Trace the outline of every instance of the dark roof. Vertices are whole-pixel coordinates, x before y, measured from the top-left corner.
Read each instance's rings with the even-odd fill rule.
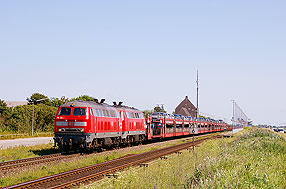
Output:
[[[188,96],[186,96],[184,100],[177,106],[175,110],[175,114],[181,114],[185,116],[190,116],[195,117],[196,115],[196,108],[191,102],[188,98]]]
[[[72,102],[68,102],[60,106],[61,107],[69,107],[73,104],[74,107],[86,107],[101,108],[105,108],[110,109],[115,108],[119,110],[120,110],[141,111],[137,109],[132,107],[124,106],[120,105],[122,106],[115,106],[104,103],[97,103],[93,101],[70,101]]]

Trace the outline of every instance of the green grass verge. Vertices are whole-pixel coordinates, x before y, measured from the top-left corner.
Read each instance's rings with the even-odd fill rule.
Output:
[[[184,139],[179,139],[175,141],[169,141],[166,143],[157,146],[153,146],[143,145],[141,146],[140,150],[131,148],[125,149],[121,151],[116,151],[110,152],[104,155],[96,154],[79,159],[74,160],[66,162],[54,163],[48,166],[47,165],[39,166],[33,169],[23,171],[11,174],[8,174],[3,177],[0,177],[0,187],[4,187],[31,180],[43,177],[78,168],[96,164],[122,157],[128,154],[136,154],[158,149],[184,142],[192,139]],[[0,155],[7,156],[14,159],[19,159],[29,157],[35,157],[34,151],[38,151],[42,153],[51,150],[57,150],[51,147],[53,146],[49,146],[39,145],[41,146],[25,147],[18,147],[5,150],[0,150]],[[201,136],[194,139],[197,140],[205,137],[206,136]],[[211,135],[216,135],[215,133]]]
[[[14,139],[25,138],[31,138],[31,136],[32,138],[31,134],[23,133],[25,134],[11,133],[0,133],[0,140]],[[33,137],[52,137],[54,136],[54,133],[34,133],[34,136]]]
[[[253,128],[246,128],[243,132],[239,133],[233,138],[226,138],[203,142],[196,150],[194,154],[185,150],[181,155],[172,154],[167,160],[158,160],[152,163],[147,168],[131,168],[121,173],[118,173],[119,177],[105,180],[86,186],[81,186],[81,188],[286,188],[286,141],[284,137],[269,130]]]
[[[15,160],[20,159],[35,157],[51,154],[58,153],[60,152],[60,150],[56,148],[54,148],[52,143],[48,144],[46,144],[31,146],[21,146],[11,147],[4,149],[0,149],[0,162]]]

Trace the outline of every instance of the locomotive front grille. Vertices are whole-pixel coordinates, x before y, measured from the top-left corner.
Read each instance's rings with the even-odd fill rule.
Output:
[[[85,131],[84,128],[60,128],[58,129],[59,133],[83,133]]]

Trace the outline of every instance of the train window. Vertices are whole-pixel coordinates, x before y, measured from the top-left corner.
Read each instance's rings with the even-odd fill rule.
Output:
[[[90,115],[93,116],[93,112],[91,107],[90,110]]]
[[[132,112],[127,112],[128,119],[129,118],[133,118]]]
[[[74,108],[73,113],[74,116],[85,116],[86,114],[86,109],[84,108]]]
[[[103,113],[102,109],[98,109],[98,112],[100,117],[104,117],[103,114]]]
[[[131,118],[131,116],[130,112],[126,112],[126,116],[127,118]]]
[[[110,113],[111,117],[116,117],[115,112],[116,111],[111,110]]]
[[[93,113],[94,116],[98,116],[97,111],[94,107],[93,109],[92,107]]]
[[[103,110],[103,113],[104,117],[109,117],[109,114],[107,110]]]
[[[98,116],[98,114],[97,109],[93,108],[93,110],[94,116]]]
[[[108,117],[112,117],[111,112],[110,110],[107,110],[108,114]]]
[[[61,108],[59,114],[57,115],[62,116],[69,116],[71,113],[71,108]]]
[[[144,119],[145,117],[143,113],[141,113],[139,114],[141,119]]]
[[[129,118],[134,118],[134,116],[132,112],[127,112],[128,119]]]
[[[139,117],[138,113],[135,113],[135,118],[139,118]]]

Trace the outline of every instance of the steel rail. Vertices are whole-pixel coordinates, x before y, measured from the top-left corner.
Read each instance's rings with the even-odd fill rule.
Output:
[[[68,159],[79,156],[78,153],[74,154],[66,155],[61,154],[63,153],[55,153],[57,154],[53,154],[36,157],[22,159],[9,161],[3,162],[0,163],[0,171],[6,171],[6,172],[12,169],[20,168],[35,165],[47,163],[60,160]],[[208,136],[210,134],[208,134],[204,136]],[[90,154],[86,154],[84,155],[88,155]]]
[[[58,154],[44,155],[44,156],[28,158],[4,162],[0,163],[0,171],[7,171],[11,169],[23,167],[45,163],[61,160],[68,159],[79,156],[79,154],[65,155],[64,155],[60,153],[56,153]]]
[[[73,170],[42,178],[22,183],[12,186],[6,187],[7,189],[14,188],[65,188],[69,187],[73,185],[77,185],[80,183],[98,179],[109,173],[110,173],[132,166],[136,165],[156,159],[166,155],[186,149],[192,146],[193,144],[196,145],[206,140],[213,139],[220,137],[218,134],[217,136],[213,136],[206,138],[200,139],[193,142],[188,142],[155,150],[138,154],[125,156],[118,159],[113,160],[94,165]]]

